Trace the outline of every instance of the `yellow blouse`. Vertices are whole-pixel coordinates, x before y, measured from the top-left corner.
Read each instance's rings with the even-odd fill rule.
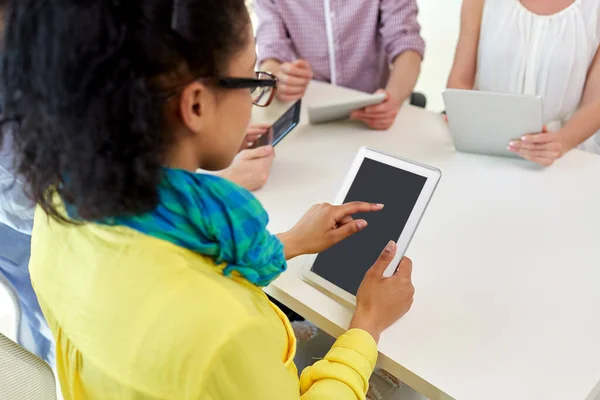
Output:
[[[110,227],[93,224],[78,226],[59,224],[38,208],[35,218],[30,266],[32,282],[55,339],[58,375],[65,399],[163,399],[174,400],[197,399],[217,400],[228,399],[364,399],[377,356],[376,344],[369,334],[361,330],[351,330],[341,336],[324,359],[305,369],[299,379],[293,360],[296,349],[296,342],[290,323],[282,312],[270,302],[261,289],[240,278],[224,277],[212,260],[172,244],[123,227]]]

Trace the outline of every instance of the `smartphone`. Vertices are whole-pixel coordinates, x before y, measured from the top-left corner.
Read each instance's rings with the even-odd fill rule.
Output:
[[[257,148],[263,146],[270,145],[275,146],[298,125],[300,119],[301,103],[301,98],[285,112],[269,129],[266,134],[262,136],[253,144],[252,148]]]

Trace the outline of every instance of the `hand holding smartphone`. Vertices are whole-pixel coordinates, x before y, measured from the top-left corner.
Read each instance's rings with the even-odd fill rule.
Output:
[[[300,117],[301,105],[301,100],[299,100],[285,112],[267,131],[267,132],[252,144],[251,148],[256,148],[269,145],[275,146],[298,125]]]

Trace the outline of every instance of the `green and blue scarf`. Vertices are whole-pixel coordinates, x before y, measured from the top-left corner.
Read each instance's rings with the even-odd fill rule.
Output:
[[[229,276],[235,271],[253,284],[260,286],[266,286],[281,274],[287,267],[282,243],[273,235],[267,231],[268,215],[260,203],[251,193],[235,184],[219,177],[205,174],[197,174],[182,170],[164,168],[162,181],[158,188],[159,204],[152,212],[140,215],[114,218],[105,222],[112,225],[123,225],[143,233],[166,241],[214,259],[217,265],[226,264],[222,274]]]

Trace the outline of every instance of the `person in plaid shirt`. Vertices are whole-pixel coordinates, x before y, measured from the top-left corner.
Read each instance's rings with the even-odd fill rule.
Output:
[[[342,0],[255,0],[254,7],[258,20],[256,35],[260,68],[274,73],[279,78],[278,94],[281,101],[293,101],[302,97],[310,80],[314,79],[366,92],[385,92],[388,96],[384,103],[353,112],[352,118],[362,121],[373,129],[386,130],[392,125],[401,105],[411,95],[418,77],[425,46],[417,20],[418,8],[415,0],[386,0],[349,2]]]

